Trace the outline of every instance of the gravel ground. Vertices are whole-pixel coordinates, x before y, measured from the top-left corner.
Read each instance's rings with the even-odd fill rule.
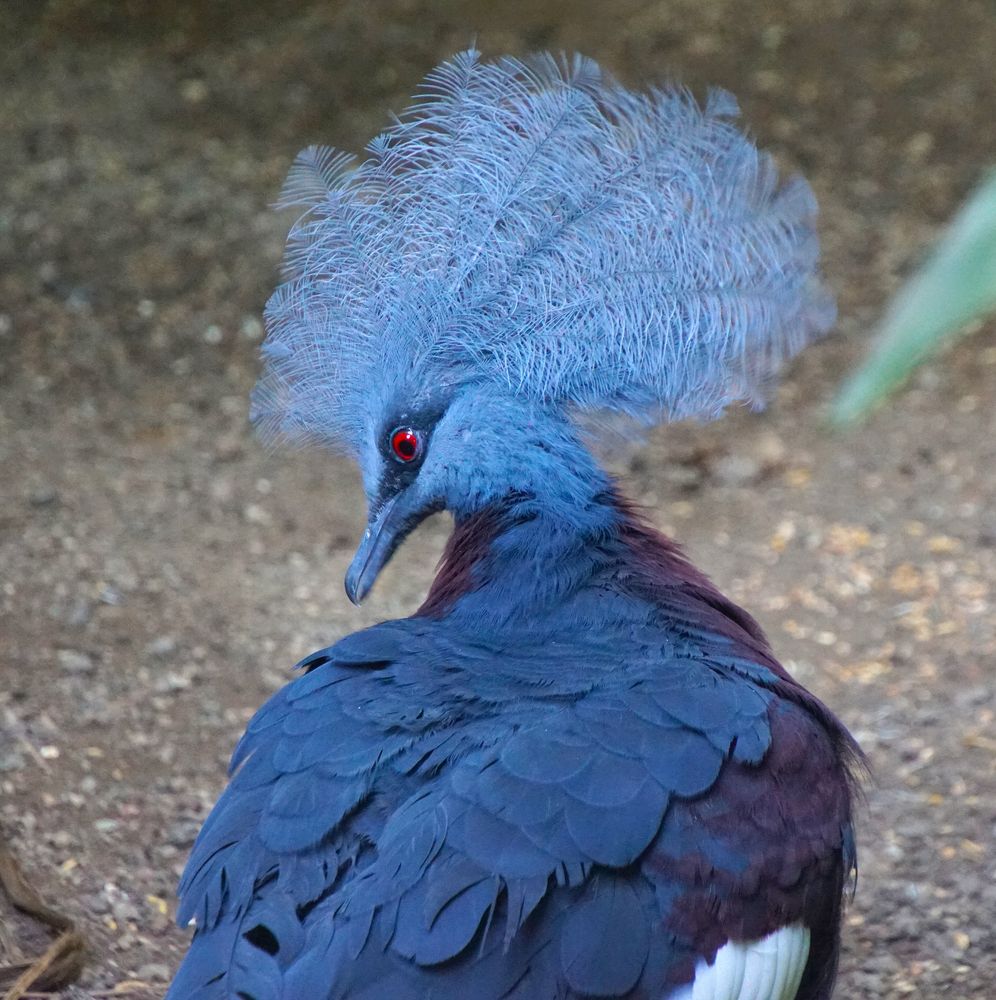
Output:
[[[286,219],[268,211],[293,153],[311,141],[358,147],[433,63],[477,37],[487,51],[581,47],[631,82],[676,76],[700,92],[710,82],[734,90],[757,137],[812,178],[823,207],[828,272],[842,302],[840,332],[802,357],[765,415],[737,413],[715,426],[664,428],[627,462],[628,487],[734,597],[758,614],[790,668],[843,716],[869,753],[873,773],[861,819],[862,876],[846,922],[841,998],[996,997],[996,743],[993,684],[996,643],[996,331],[990,322],[919,374],[912,387],[856,434],[830,435],[824,425],[826,402],[891,292],[996,153],[996,12],[984,0],[783,0],[431,3],[427,0],[313,4],[164,2],[150,12],[137,0],[6,0],[0,21],[0,832],[46,900],[76,920],[92,945],[77,999],[113,989],[157,998],[185,943],[172,921],[174,884],[199,824],[222,786],[225,761],[246,720],[300,656],[369,621],[410,611],[424,591],[447,526],[437,519],[411,541],[362,612],[346,604],[341,580],[363,520],[357,477],[345,463],[313,452],[266,454],[245,423],[264,298],[274,283]],[[36,952],[47,936],[0,905],[0,950]]]

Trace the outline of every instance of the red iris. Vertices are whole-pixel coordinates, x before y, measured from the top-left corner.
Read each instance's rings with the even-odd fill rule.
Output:
[[[393,453],[398,460],[405,463],[413,462],[418,456],[421,444],[420,439],[416,432],[410,428],[400,427],[391,434],[391,446]]]

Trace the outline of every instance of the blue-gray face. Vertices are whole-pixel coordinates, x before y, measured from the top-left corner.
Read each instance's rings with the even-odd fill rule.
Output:
[[[444,411],[439,405],[429,407],[396,409],[382,423],[375,435],[373,452],[364,466],[369,508],[368,525],[346,576],[345,587],[350,600],[359,604],[369,592],[380,572],[407,535],[426,517],[444,506],[443,498],[435,498],[416,488],[427,455],[432,434]]]
[[[402,411],[398,412],[385,421],[377,435],[376,443],[379,460],[379,473],[376,494],[372,499],[371,508],[375,510],[403,490],[407,489],[414,483],[425,460],[432,432],[443,413],[438,410],[424,410],[415,412]]]
[[[546,508],[565,513],[583,504],[603,480],[593,459],[578,438],[575,428],[561,412],[489,387],[468,387],[454,396],[445,407],[389,408],[361,458],[369,507],[369,524],[345,579],[347,594],[356,604],[363,599],[400,543],[427,515],[446,508],[459,520],[515,494],[521,497],[543,496]]]

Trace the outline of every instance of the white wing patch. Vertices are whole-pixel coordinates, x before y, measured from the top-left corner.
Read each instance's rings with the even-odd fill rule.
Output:
[[[693,982],[670,995],[669,1000],[794,1000],[805,968],[810,946],[810,930],[798,923],[779,929],[761,940],[750,942],[729,942],[718,951],[712,965],[699,961]]]

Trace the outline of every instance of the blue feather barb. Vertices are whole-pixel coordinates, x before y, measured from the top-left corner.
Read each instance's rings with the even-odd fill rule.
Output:
[[[368,146],[363,162],[321,146],[302,151],[288,177],[282,203],[306,209],[289,234],[285,280],[268,303],[264,373],[254,399],[255,418],[265,435],[318,440],[356,452],[375,414],[400,396],[410,402],[431,393],[444,398],[471,383],[494,383],[513,394],[570,410],[614,411],[646,421],[716,416],[735,399],[759,403],[766,381],[786,359],[834,323],[834,303],[817,276],[816,204],[808,185],[798,176],[780,184],[775,165],[735,127],[736,101],[715,91],[702,107],[681,90],[629,92],[584,57],[483,60],[473,49],[436,68],[426,79],[411,108]]]

